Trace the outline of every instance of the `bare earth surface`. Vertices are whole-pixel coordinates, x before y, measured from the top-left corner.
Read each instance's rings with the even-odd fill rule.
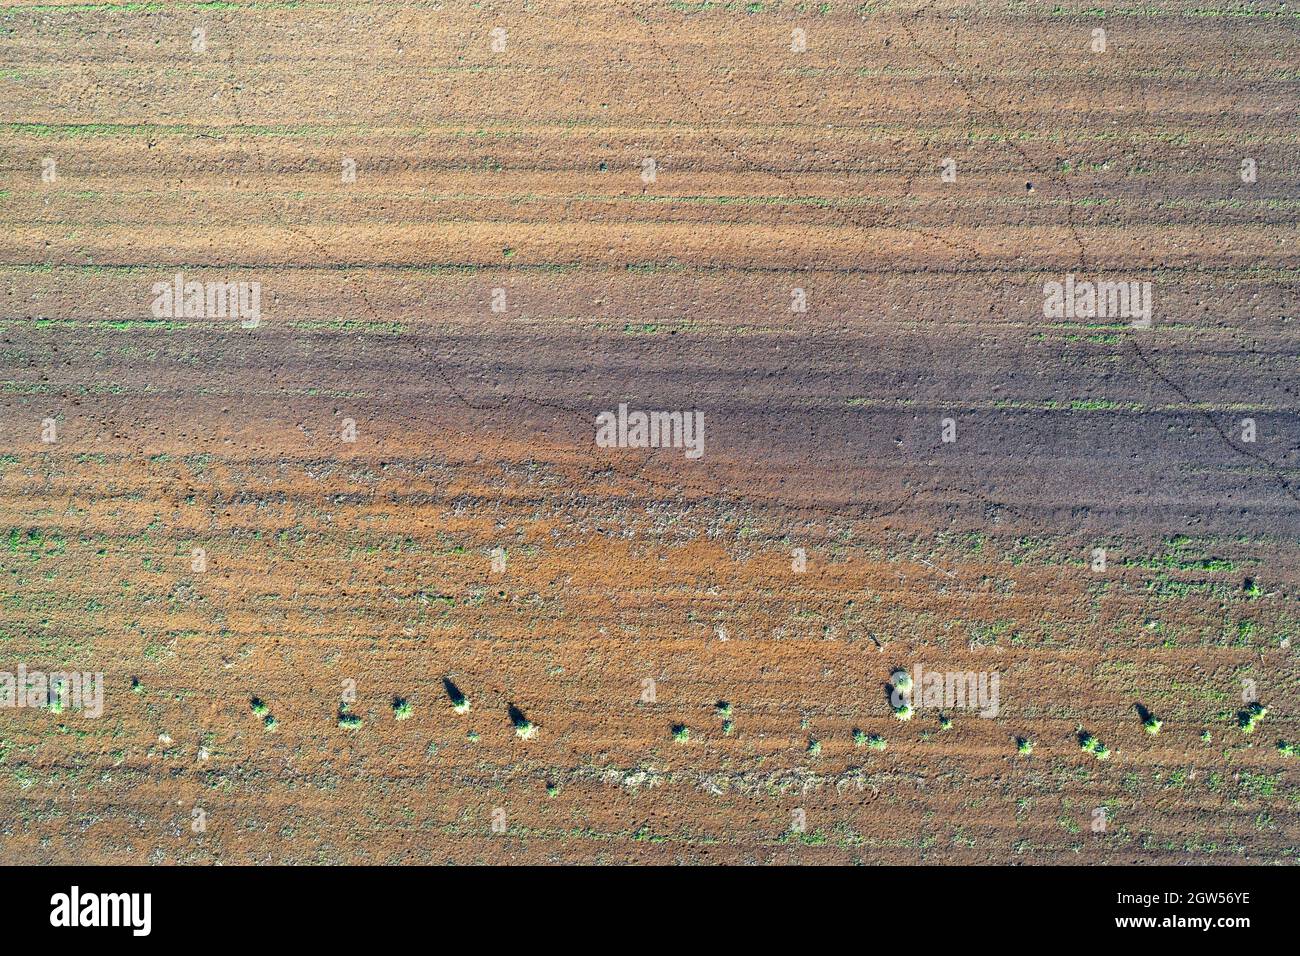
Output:
[[[1285,4],[1166,0],[1134,7],[1012,2],[32,3],[2,0],[0,41],[0,669],[104,673],[103,715],[0,708],[0,854],[6,862],[1295,863],[1300,832],[1300,772],[1279,744],[1300,743],[1300,252],[1297,248],[1300,15]],[[895,667],[999,676],[998,715],[919,706],[910,722],[894,720],[886,682]],[[596,447],[595,418],[618,407],[702,412],[706,451]],[[1043,317],[1045,281],[1151,281],[1152,327],[1121,317]],[[154,315],[152,288],[184,279],[261,283],[261,320]],[[1251,735],[1238,716],[1255,699],[1269,712]],[[1112,751],[1104,762],[1079,747],[1090,732]],[[1159,735],[1145,734],[1138,706],[1164,721]],[[469,698],[468,713],[454,711],[445,680]]]

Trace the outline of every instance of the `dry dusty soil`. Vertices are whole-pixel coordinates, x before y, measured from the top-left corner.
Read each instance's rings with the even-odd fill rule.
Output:
[[[0,7],[0,671],[103,673],[102,705],[0,707],[0,858],[25,863],[883,863],[1295,863],[1300,832],[1300,313],[1299,12],[1275,0],[776,2],[1,2]],[[702,415],[704,449],[598,446],[596,416],[619,406]],[[895,720],[888,682],[895,667],[997,680],[996,708],[914,694],[911,720]],[[1150,282],[1151,323],[1113,308],[1045,315],[1045,283]],[[258,283],[257,319],[157,304],[178,273],[184,283]]]

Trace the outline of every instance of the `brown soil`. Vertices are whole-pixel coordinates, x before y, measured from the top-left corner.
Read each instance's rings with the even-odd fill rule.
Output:
[[[1047,3],[533,3],[306,3],[6,5],[0,9],[0,600],[0,669],[103,671],[104,716],[9,710],[0,724],[0,846],[13,862],[527,862],[910,863],[1295,862],[1300,775],[1277,743],[1299,741],[1300,428],[1296,346],[1298,19],[1280,4],[1208,7],[1167,1],[1104,18]],[[894,667],[1000,675],[999,715],[919,708],[910,723],[893,719],[885,685]],[[1126,318],[1043,318],[1043,283],[1067,276],[1153,282],[1153,328],[1134,330]],[[703,412],[706,454],[596,447],[594,417],[618,406]],[[151,287],[180,273],[197,281],[259,281],[263,321],[153,317]],[[1253,735],[1236,726],[1251,689],[1270,712]],[[359,727],[339,726],[340,697],[352,681]],[[1109,762],[1080,751],[1081,731],[1112,748]],[[1137,704],[1164,720],[1159,736],[1144,734]],[[470,712],[454,713],[444,679],[469,696]],[[885,751],[854,745],[854,730],[887,738]],[[515,734],[510,707],[537,727],[531,740]],[[254,697],[278,722],[266,733]]]

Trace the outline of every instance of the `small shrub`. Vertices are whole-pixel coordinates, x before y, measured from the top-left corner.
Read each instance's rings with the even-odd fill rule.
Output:
[[[1243,733],[1249,734],[1254,732],[1258,724],[1268,714],[1268,709],[1256,701],[1238,713],[1238,722]]]
[[[1096,759],[1104,761],[1109,759],[1111,755],[1111,751],[1102,744],[1099,739],[1089,733],[1083,733],[1080,737],[1081,750],[1093,754]]]
[[[253,697],[250,701],[251,710],[254,715],[261,717],[265,717],[269,712],[268,706],[258,697]]]
[[[348,704],[344,703],[340,705],[338,713],[338,726],[343,728],[354,729],[359,728],[362,724],[362,719],[351,712]]]
[[[1204,730],[1200,736],[1201,742],[1208,744],[1212,742],[1212,735],[1208,729]]]
[[[1152,736],[1158,735],[1163,725],[1163,721],[1157,719],[1155,715],[1139,702],[1135,707],[1138,717],[1142,721],[1145,732]]]
[[[1296,744],[1279,740],[1277,743],[1277,748],[1280,754],[1285,758],[1293,758],[1296,754]]]
[[[722,731],[725,736],[731,736],[735,728],[732,720],[724,720],[721,726]]]
[[[458,714],[464,715],[470,711],[470,703],[467,697],[449,677],[443,677],[443,685],[446,693],[452,705],[453,710]]]
[[[268,714],[263,721],[264,728],[266,732],[275,732],[278,726],[278,722],[275,717]]]
[[[1019,737],[1016,741],[1018,753],[1025,756],[1032,754],[1034,747],[1034,743],[1031,739],[1024,737]]]
[[[141,694],[144,690],[144,686],[138,677],[132,677],[130,691],[135,694]]]
[[[861,747],[866,745],[868,739],[868,735],[860,729],[855,728],[852,733],[852,737],[855,747]]]
[[[866,745],[871,749],[879,751],[883,751],[887,748],[887,743],[884,737],[877,735],[870,735],[866,741]]]
[[[715,711],[716,715],[723,719],[727,719],[731,718],[733,709],[731,704],[726,701],[720,701],[716,704]]]
[[[684,744],[689,741],[690,731],[686,725],[682,724],[673,725],[672,731],[672,735],[675,742],[679,744]]]
[[[901,721],[910,721],[913,715],[913,709],[909,701],[905,701],[893,708],[893,713],[896,718]]]
[[[524,740],[530,740],[536,735],[538,728],[526,718],[523,712],[512,703],[508,708],[508,715],[517,736]]]
[[[940,729],[945,731],[951,729],[953,725],[951,718],[944,714],[941,714],[939,720]]]
[[[816,739],[809,739],[806,752],[809,756],[816,757],[820,755],[822,748],[822,742]]]
[[[413,710],[412,706],[408,700],[400,697],[395,697],[392,703],[394,718],[399,721],[403,721],[408,719],[412,716]]]

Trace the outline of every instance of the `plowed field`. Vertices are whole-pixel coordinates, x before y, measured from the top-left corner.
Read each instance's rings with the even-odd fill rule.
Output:
[[[0,709],[0,853],[24,863],[1104,863],[1294,863],[1300,838],[1300,662],[1299,14],[1284,4],[1163,0],[1138,7],[1013,2],[42,3],[2,0],[0,41],[0,670],[103,673],[103,714],[53,707]],[[947,701],[896,721],[889,686],[895,668],[997,678],[996,715]],[[597,416],[623,406],[701,416],[703,450],[598,445]],[[1150,282],[1150,327],[1126,314],[1047,315],[1045,283]],[[184,283],[257,283],[257,319],[157,304],[179,275]],[[1252,703],[1268,713],[1246,734]]]

